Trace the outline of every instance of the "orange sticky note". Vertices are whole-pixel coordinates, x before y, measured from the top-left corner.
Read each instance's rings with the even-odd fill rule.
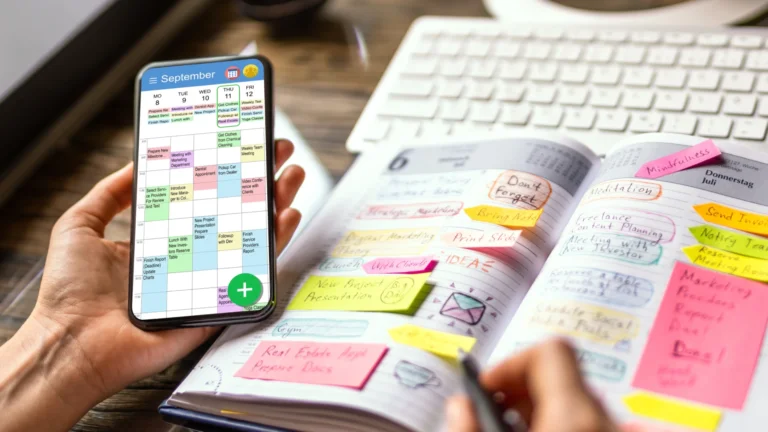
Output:
[[[705,221],[716,224],[752,233],[763,235],[768,235],[768,216],[745,211],[715,203],[708,203],[693,206],[695,210]]]
[[[746,398],[763,340],[768,314],[765,307],[768,302],[768,287],[762,284],[683,263],[677,262],[670,278],[660,307],[653,325],[633,382],[633,387],[722,407],[741,409]]]
[[[542,212],[542,210],[511,209],[487,205],[479,205],[474,207],[466,208],[463,211],[473,220],[491,223],[507,227],[534,227]]]
[[[256,349],[246,363],[234,376],[242,378],[270,380],[311,384],[341,386],[362,389],[370,376],[389,348],[382,344],[301,342],[275,341],[269,340],[260,342]]]

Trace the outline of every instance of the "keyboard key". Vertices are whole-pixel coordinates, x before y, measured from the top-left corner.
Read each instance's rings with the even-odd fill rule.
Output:
[[[747,54],[747,58],[745,66],[746,69],[758,71],[768,71],[768,50],[761,50],[759,51],[752,51]]]
[[[470,29],[465,26],[457,25],[459,26],[452,26],[444,29],[442,33],[446,35],[457,39],[461,39],[466,38],[470,33]]]
[[[768,97],[764,96],[759,99],[758,115],[762,117],[768,117]]]
[[[731,40],[731,46],[739,48],[745,48],[749,49],[760,48],[763,43],[762,37],[755,35],[734,35]]]
[[[528,78],[536,82],[550,82],[554,81],[557,74],[557,65],[554,63],[540,63],[536,62],[529,65],[528,72]]]
[[[712,60],[712,67],[726,69],[740,69],[744,61],[745,55],[743,50],[730,48],[732,49],[721,49],[715,50]]]
[[[641,64],[645,56],[646,48],[642,46],[620,46],[616,51],[615,62],[622,64]]]
[[[500,78],[506,79],[521,80],[525,74],[527,67],[527,63],[520,61],[501,61],[499,66],[498,73]]]
[[[688,86],[689,88],[699,90],[716,90],[718,87],[720,79],[720,73],[712,70],[701,70],[703,71],[692,72],[689,79]]]
[[[580,29],[576,30],[567,31],[565,37],[570,40],[582,42],[588,42],[593,40],[596,36],[594,31],[586,29]]]
[[[729,38],[727,34],[711,33],[706,33],[704,34],[700,34],[697,39],[697,43],[702,46],[718,47],[722,47],[728,45]]]
[[[499,113],[500,107],[498,102],[493,101],[491,102],[472,102],[470,110],[470,120],[474,121],[474,122],[491,123],[495,122]]]
[[[405,96],[427,97],[431,94],[434,86],[432,80],[422,79],[400,79],[393,86],[390,94],[394,95]]]
[[[606,63],[610,61],[613,55],[613,48],[611,45],[603,44],[594,44],[587,47],[584,56],[584,60],[588,62],[597,63]]]
[[[367,140],[378,141],[384,139],[389,131],[391,125],[390,121],[382,119],[378,119],[367,125],[363,133],[363,139]]]
[[[529,42],[525,47],[523,51],[523,57],[527,59],[536,60],[543,60],[548,58],[551,50],[551,44],[538,42]]]
[[[618,83],[621,73],[621,68],[614,66],[595,66],[592,70],[590,79],[593,84],[602,85],[615,85]]]
[[[653,102],[654,96],[653,92],[646,90],[629,90],[623,95],[622,106],[629,109],[633,109],[646,110],[650,108]]]
[[[648,87],[650,86],[654,76],[654,70],[646,67],[632,67],[630,68],[626,68],[623,77],[623,81],[624,85],[636,87]]]
[[[562,108],[558,106],[547,106],[545,107],[535,107],[532,119],[532,123],[534,126],[555,128],[559,126],[562,120],[563,112]]]
[[[473,78],[491,78],[494,74],[496,66],[496,60],[492,58],[486,58],[484,59],[474,59],[470,61],[469,66],[468,75]]]
[[[694,133],[698,119],[695,116],[686,114],[676,115],[672,114],[666,116],[663,123],[663,132],[684,134],[691,135]]]
[[[414,43],[412,49],[412,54],[416,54],[425,55],[430,54],[430,53],[434,46],[434,40],[430,38],[422,38]]]
[[[719,112],[722,99],[722,95],[715,93],[692,93],[689,107],[689,111],[697,113],[709,113],[714,114]]]
[[[681,92],[659,92],[656,97],[654,108],[657,110],[663,111],[682,112],[684,109],[688,98],[688,94]]]
[[[681,89],[683,88],[687,77],[687,73],[685,70],[677,69],[661,69],[656,73],[655,85],[660,88]]]
[[[655,44],[659,42],[661,38],[661,34],[659,32],[651,31],[639,31],[631,33],[631,41],[636,43],[645,44]]]
[[[531,29],[522,26],[516,25],[511,26],[507,26],[504,30],[504,34],[508,37],[514,39],[526,39],[531,37],[532,33]]]
[[[392,125],[390,132],[390,139],[400,139],[404,140],[411,139],[417,136],[419,132],[420,128],[420,122],[413,120],[396,120]]]
[[[598,33],[598,40],[605,42],[617,43],[622,42],[626,40],[628,36],[626,32],[622,31],[602,31]]]
[[[675,45],[690,45],[694,43],[695,39],[694,35],[690,33],[678,32],[671,32],[664,34],[663,39],[664,43]]]
[[[754,140],[762,141],[766,136],[766,130],[768,127],[768,121],[764,119],[737,119],[734,124],[733,131],[733,137],[737,139]]]
[[[528,102],[539,104],[550,104],[554,101],[556,93],[557,92],[556,87],[550,86],[546,86],[542,85],[540,86],[533,86],[528,89],[526,98]]]
[[[590,102],[591,106],[598,107],[613,108],[617,106],[620,98],[621,94],[619,90],[610,88],[604,89],[596,89],[591,93]]]
[[[587,108],[585,109],[571,109],[567,111],[564,126],[569,129],[591,129],[595,121],[596,113],[594,110]]]
[[[723,73],[722,89],[726,91],[739,92],[749,92],[752,90],[755,78],[755,74],[751,72],[737,71]]]
[[[497,90],[495,98],[500,101],[513,102],[519,102],[522,98],[525,91],[525,86],[520,84],[504,82],[502,82],[497,85]]]
[[[444,101],[440,104],[440,117],[446,120],[463,121],[467,114],[469,107],[468,101],[459,99],[461,100],[450,101],[452,100]]]
[[[707,48],[695,47],[691,48],[685,48],[680,51],[679,59],[678,61],[679,65],[689,67],[697,67],[699,68],[706,67],[709,63],[711,55],[711,50]]]
[[[732,119],[725,117],[703,117],[699,119],[699,126],[697,130],[697,134],[705,137],[720,138],[727,138],[730,134],[732,123]]]
[[[493,125],[486,123],[457,123],[453,125],[451,135],[456,136],[474,136],[478,134],[482,134],[489,133],[492,129]]]
[[[760,73],[757,79],[756,90],[756,91],[760,93],[768,93],[768,74],[764,73]]]
[[[623,111],[603,111],[598,113],[598,119],[596,125],[597,129],[605,131],[612,131],[621,132],[626,130],[629,115]]]
[[[438,121],[433,121],[431,122],[426,122],[421,125],[420,133],[419,136],[424,137],[436,137],[449,135],[451,127],[450,123]]]
[[[586,82],[589,71],[587,66],[583,64],[571,64],[573,65],[566,64],[561,67],[560,76],[560,80],[565,83],[582,84]]]
[[[437,59],[429,57],[412,57],[408,62],[407,66],[403,70],[402,74],[407,75],[428,76],[433,74],[437,67]]]
[[[659,47],[653,47],[648,50],[648,54],[646,59],[646,63],[653,65],[670,66],[675,64],[677,57],[678,53],[678,49],[673,47],[668,47],[663,46]]]
[[[471,57],[483,57],[487,56],[490,51],[491,47],[491,41],[486,39],[481,39],[473,38],[468,41],[466,45],[464,50],[465,54]]]
[[[553,56],[555,60],[564,61],[576,61],[580,58],[582,51],[581,45],[570,43],[566,43],[564,44],[560,44],[555,47],[554,54]]]
[[[461,95],[464,85],[462,81],[457,79],[445,79],[438,84],[437,95],[441,97],[450,98],[457,98]]]
[[[440,75],[450,77],[458,77],[463,75],[466,69],[467,65],[467,60],[464,58],[443,58],[440,62],[439,67],[439,71]]]
[[[756,106],[757,100],[756,96],[750,95],[729,94],[725,96],[723,107],[723,111],[725,114],[750,116],[754,114]]]
[[[451,37],[447,38],[443,37],[438,40],[435,51],[438,55],[445,56],[456,56],[461,50],[462,46],[461,39]]]
[[[630,122],[629,129],[631,132],[642,133],[658,132],[660,130],[663,118],[660,114],[654,113],[642,113],[633,115]]]
[[[558,40],[562,38],[564,33],[561,29],[555,27],[543,26],[535,31],[535,36],[543,40]]]
[[[426,99],[422,100],[411,98],[389,98],[383,103],[379,109],[379,114],[383,116],[392,117],[400,117],[426,119],[430,119],[434,117],[437,111],[438,103],[436,99]]]
[[[472,29],[471,34],[481,38],[487,38],[491,39],[499,37],[501,34],[501,30],[494,26],[486,26],[478,26]]]
[[[493,55],[497,57],[504,58],[515,58],[520,54],[521,46],[519,42],[512,41],[506,40],[501,39],[494,42],[493,49]]]
[[[562,105],[577,106],[583,106],[586,102],[588,94],[588,89],[585,87],[570,87],[564,87],[560,89],[559,94],[558,102]]]
[[[526,105],[518,105],[504,104],[502,109],[501,120],[504,124],[518,125],[522,126],[528,123],[531,113],[531,108]]]
[[[471,99],[486,100],[490,99],[492,93],[494,89],[494,85],[492,81],[478,80],[474,80],[469,83],[466,93],[466,96]]]

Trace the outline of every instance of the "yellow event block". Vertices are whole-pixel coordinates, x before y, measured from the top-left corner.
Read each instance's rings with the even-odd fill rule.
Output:
[[[439,228],[434,227],[397,229],[385,230],[363,230],[347,232],[333,249],[332,256],[340,258],[356,258],[370,256],[383,257],[421,255],[439,234]]]
[[[748,212],[715,203],[708,203],[693,206],[695,210],[705,221],[716,224],[752,233],[763,235],[768,235],[768,216]]]
[[[410,324],[406,324],[389,330],[389,334],[395,342],[416,347],[434,354],[448,361],[456,361],[458,358],[458,350],[459,348],[466,352],[470,352],[476,341],[475,338],[428,329]]]
[[[764,282],[768,282],[768,261],[754,258],[747,257],[701,245],[695,245],[682,248],[686,256],[690,259],[692,263],[703,267],[737,276]]]
[[[288,306],[288,310],[328,310],[351,311],[372,311],[413,313],[423,297],[419,298],[422,291],[429,288],[426,282],[430,272],[406,275],[356,276],[310,276]]]
[[[169,185],[169,202],[178,202],[191,201],[193,198],[193,184],[183,184],[179,185]]]
[[[729,252],[765,260],[768,260],[768,239],[746,235],[726,230],[709,225],[701,225],[694,227],[689,227],[690,231],[699,243]]]
[[[487,205],[481,205],[464,209],[465,213],[472,219],[478,221],[491,223],[507,227],[522,228],[534,227],[540,216],[543,210],[539,209],[537,210],[511,209]]]
[[[242,249],[242,232],[227,232],[223,233],[218,233],[218,250],[231,250]]]
[[[623,397],[623,401],[632,413],[637,415],[694,428],[705,431],[716,431],[721,418],[721,411],[703,406],[691,404],[676,400],[647,393],[638,392]]]
[[[241,146],[241,162],[246,162],[265,161],[265,144],[257,144],[255,145],[245,145]]]

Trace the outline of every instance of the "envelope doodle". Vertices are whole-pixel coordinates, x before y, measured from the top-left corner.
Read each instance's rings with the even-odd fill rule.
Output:
[[[477,324],[483,317],[486,307],[482,302],[468,295],[456,292],[450,295],[440,310],[440,314],[445,316],[454,318],[471,325]]]

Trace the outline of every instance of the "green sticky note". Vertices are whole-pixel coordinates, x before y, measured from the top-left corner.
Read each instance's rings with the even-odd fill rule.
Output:
[[[768,260],[768,239],[761,238],[742,234],[731,231],[725,230],[709,225],[700,225],[689,229],[698,242],[704,245],[741,255]]]

